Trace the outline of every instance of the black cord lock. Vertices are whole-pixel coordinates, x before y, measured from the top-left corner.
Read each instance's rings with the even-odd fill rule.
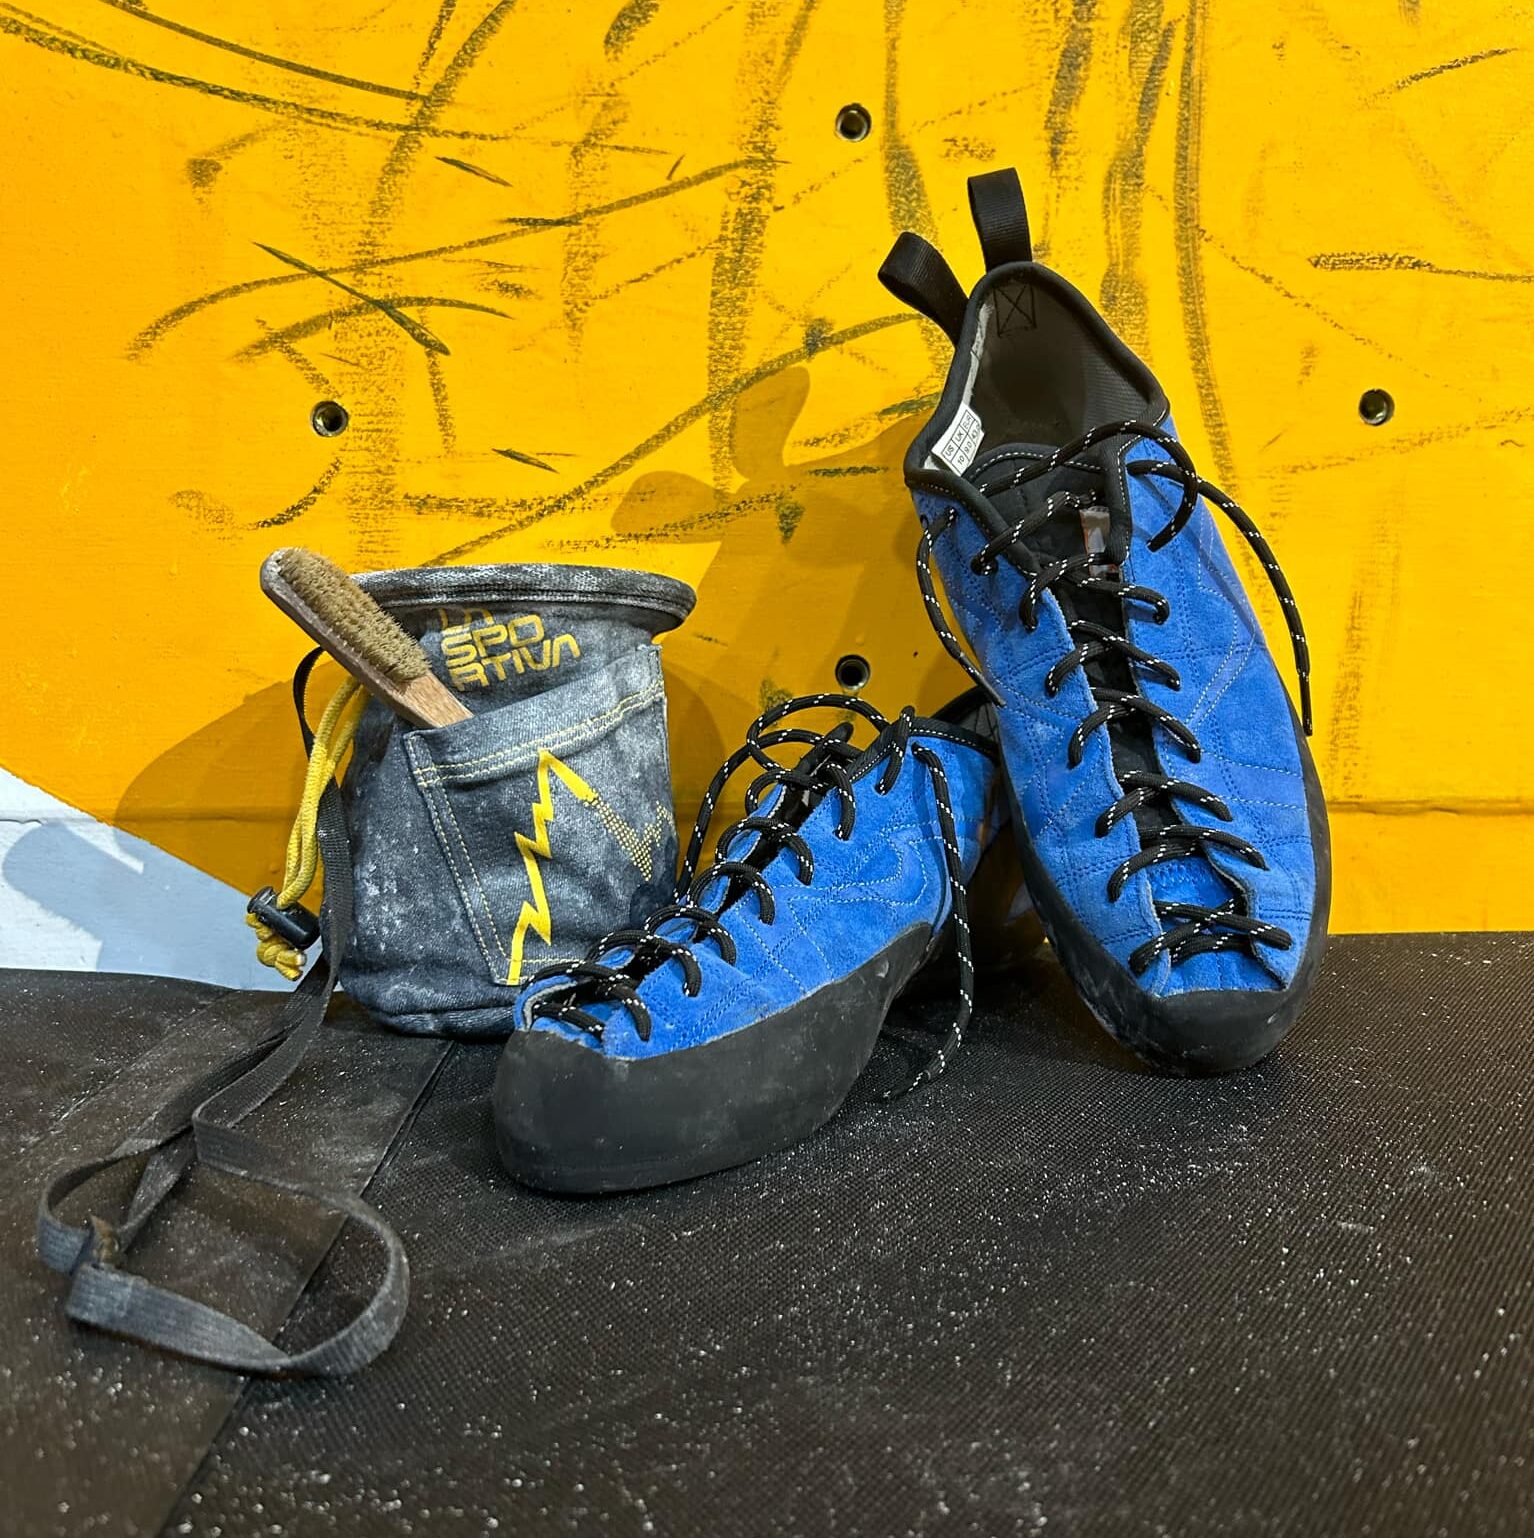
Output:
[[[301,904],[294,904],[286,908],[279,907],[276,900],[277,894],[273,887],[265,886],[250,898],[247,911],[273,932],[299,951],[305,951],[318,940],[320,933],[319,919]]]

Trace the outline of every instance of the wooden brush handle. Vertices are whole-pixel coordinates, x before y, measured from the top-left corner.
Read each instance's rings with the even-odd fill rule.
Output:
[[[419,664],[428,670],[407,684],[397,682],[339,633],[332,617],[316,610],[292,585],[282,571],[283,551],[278,551],[264,562],[260,574],[261,587],[271,601],[367,688],[371,694],[416,726],[437,727],[471,719],[473,713],[431,672],[424,649],[419,649]],[[388,626],[395,623],[379,608],[379,619]],[[361,588],[357,589],[365,602],[378,606]],[[343,573],[337,573],[336,580],[356,584]]]
[[[472,714],[457,696],[432,673],[428,673],[404,686],[393,686],[387,700],[398,712],[417,724],[432,727],[444,726],[472,718]]]

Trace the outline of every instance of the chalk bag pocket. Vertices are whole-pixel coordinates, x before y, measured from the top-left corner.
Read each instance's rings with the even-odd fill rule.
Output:
[[[646,645],[582,680],[541,694],[535,730],[525,709],[495,711],[449,727],[407,734],[406,752],[459,901],[451,921],[496,988],[511,990],[542,966],[579,960],[595,937],[638,920],[670,893],[675,873],[676,839],[670,804],[663,683],[657,649]]]

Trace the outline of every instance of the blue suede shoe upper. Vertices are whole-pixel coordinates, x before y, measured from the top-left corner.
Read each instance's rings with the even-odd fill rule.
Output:
[[[955,344],[955,360],[938,407],[907,455],[906,472],[926,534],[917,563],[932,618],[947,647],[995,698],[1003,761],[1027,849],[1055,890],[1048,903],[1133,978],[1138,996],[1172,1000],[1184,995],[1274,994],[1313,974],[1330,891],[1324,808],[1299,725],[1209,504],[1227,515],[1262,559],[1288,623],[1305,701],[1309,661],[1296,606],[1267,543],[1244,512],[1198,474],[1176,437],[1161,387],[1072,285],[1034,262],[1015,174],[993,173],[971,180],[971,201],[990,269],[967,298],[940,256],[917,236],[902,235],[880,275],[887,287],[942,326]],[[963,643],[948,630],[927,573],[928,558],[940,577]],[[1092,967],[1082,941],[1072,939],[1078,969]],[[1047,929],[1052,916],[1035,890]]]
[[[1252,912],[1289,930],[1296,942],[1289,950],[1199,953],[1175,965],[1164,953],[1139,979],[1149,994],[1281,986],[1292,978],[1309,930],[1315,897],[1315,873],[1300,752],[1285,690],[1211,515],[1200,506],[1184,532],[1160,552],[1147,550],[1147,540],[1171,518],[1177,494],[1148,477],[1129,481],[1135,525],[1131,548],[1122,566],[1125,579],[1159,590],[1170,603],[1170,618],[1160,627],[1136,611],[1128,617],[1129,638],[1177,667],[1181,691],[1147,678],[1143,692],[1196,730],[1203,754],[1196,766],[1176,742],[1160,739],[1160,757],[1167,774],[1186,774],[1225,800],[1236,820],[1228,825],[1190,803],[1178,808],[1185,819],[1235,831],[1264,853],[1266,871],[1216,852],[1210,856],[1246,894]],[[1142,847],[1133,819],[1120,820],[1104,837],[1095,836],[1098,819],[1122,794],[1106,730],[1089,734],[1079,766],[1068,766],[1068,739],[1096,705],[1083,670],[1071,672],[1053,699],[1044,692],[1044,675],[1073,648],[1059,604],[1048,596],[1032,633],[1017,618],[1025,579],[1004,562],[989,576],[976,576],[968,565],[988,537],[972,518],[963,517],[934,544],[935,561],[959,625],[1001,698],[997,718],[1007,776],[1036,849],[1065,900],[1107,949],[1122,963],[1160,927],[1153,900],[1218,904],[1229,892],[1201,858],[1155,865],[1131,878],[1115,902],[1106,895],[1109,873]],[[929,527],[953,505],[953,500],[919,491],[917,511]],[[1137,440],[1120,451],[1125,459],[1144,456]]]
[[[843,808],[837,793],[825,792],[796,829],[813,857],[813,875],[804,883],[795,851],[782,847],[761,868],[775,908],[771,923],[763,919],[757,895],[748,889],[726,904],[730,876],[705,877],[692,895],[704,909],[723,903],[718,920],[736,946],[733,962],[725,959],[716,937],[698,937],[690,920],[673,918],[655,927],[658,934],[687,944],[700,972],[691,994],[683,967],[675,958],[638,968],[632,989],[648,1015],[647,1030],[627,1002],[613,998],[582,1002],[582,1013],[600,1023],[600,1032],[532,1007],[536,1000],[582,987],[576,978],[560,971],[535,978],[516,1000],[517,1028],[556,1032],[615,1059],[648,1058],[709,1042],[768,1018],[851,973],[919,925],[937,931],[954,911],[948,857],[944,847],[935,776],[917,754],[917,744],[940,759],[957,836],[959,866],[967,879],[995,830],[997,777],[994,748],[965,730],[941,722],[917,720],[897,773],[883,794],[879,787],[890,764],[889,730],[848,769],[855,808],[849,836],[839,837]],[[636,949],[629,936],[590,958],[617,971],[632,963]],[[790,790],[779,786],[762,800],[759,812],[768,814],[782,805]],[[730,848],[731,860],[742,856],[744,848]]]

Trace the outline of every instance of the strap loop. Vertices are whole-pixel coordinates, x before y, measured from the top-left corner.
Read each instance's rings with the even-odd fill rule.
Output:
[[[952,342],[957,345],[967,305],[965,292],[942,255],[920,235],[907,231],[899,236],[878,272],[879,281],[900,301],[939,325]]]
[[[1024,197],[1016,169],[1007,168],[970,177],[968,187],[971,212],[980,241],[987,271],[1012,263],[1032,261],[1032,247]]]
[[[353,896],[350,850],[340,790],[330,778],[319,795],[314,834],[327,879],[321,914],[323,950],[318,962],[282,1002],[275,1031],[176,1093],[108,1155],[54,1172],[40,1196],[35,1245],[44,1264],[71,1277],[63,1308],[67,1317],[176,1354],[243,1373],[339,1376],[363,1367],[385,1349],[397,1332],[408,1302],[408,1267],[402,1242],[376,1210],[346,1190],[319,1190],[284,1157],[238,1127],[288,1080],[321,1030],[351,929]],[[128,1251],[145,1225],[182,1182],[194,1162],[312,1202],[367,1229],[385,1251],[385,1271],[371,1299],[350,1322],[313,1346],[290,1353],[236,1318],[123,1269]],[[148,1155],[125,1217],[114,1224],[93,1215],[83,1224],[68,1223],[55,1210],[65,1198],[107,1169]],[[294,682],[301,724],[310,657]]]

